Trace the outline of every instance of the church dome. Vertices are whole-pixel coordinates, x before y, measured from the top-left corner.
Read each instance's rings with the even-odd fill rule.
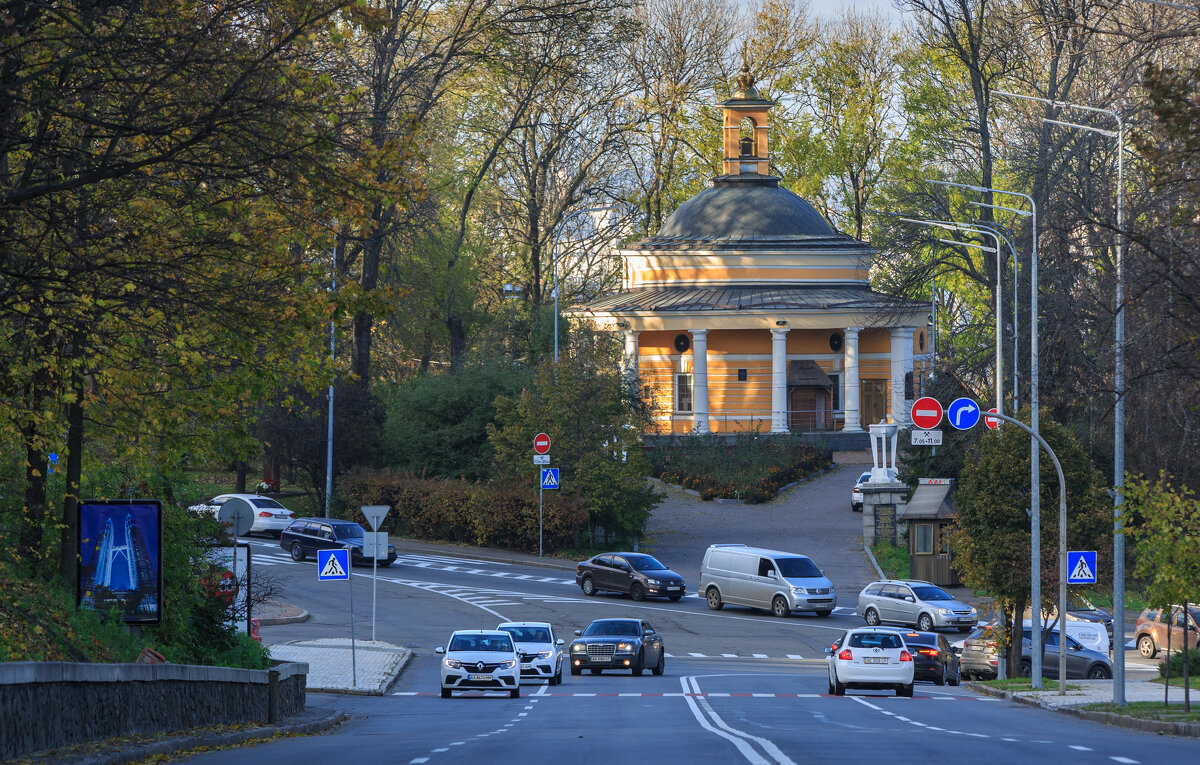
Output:
[[[781,243],[788,240],[798,242],[819,239],[845,239],[810,203],[793,192],[779,186],[778,177],[737,175],[716,177],[712,186],[680,205],[652,239],[657,242],[671,241],[696,243],[714,242],[751,244],[756,241]]]

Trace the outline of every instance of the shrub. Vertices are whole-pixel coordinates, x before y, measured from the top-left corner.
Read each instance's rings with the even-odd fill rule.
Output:
[[[761,436],[753,434],[736,436],[732,442],[723,436],[690,437],[670,446],[651,450],[652,475],[668,483],[699,491],[702,499],[726,498],[741,499],[749,503],[762,502],[774,497],[783,487],[827,468],[832,464],[830,453],[788,435]]]
[[[1182,651],[1173,650],[1168,659],[1158,663],[1160,677],[1181,678],[1183,674],[1184,657]],[[1188,670],[1189,680],[1200,681],[1200,649],[1193,648],[1188,651]]]

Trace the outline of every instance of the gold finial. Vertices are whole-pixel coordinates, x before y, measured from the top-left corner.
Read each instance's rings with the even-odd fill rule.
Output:
[[[759,94],[754,86],[755,82],[753,77],[750,73],[750,69],[748,59],[747,42],[743,41],[743,61],[741,74],[737,77],[737,89],[733,96],[734,99],[751,100],[756,100],[760,98]]]

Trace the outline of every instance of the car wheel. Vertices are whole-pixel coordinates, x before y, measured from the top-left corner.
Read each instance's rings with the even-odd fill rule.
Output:
[[[864,614],[864,619],[867,625],[872,627],[880,625],[880,619],[876,610],[872,608],[868,608]]]
[[[682,596],[680,595],[669,595],[669,600],[673,602],[676,602],[680,600]]]
[[[833,696],[835,691],[834,687],[833,682],[832,680],[828,680],[828,694]]]
[[[653,675],[658,676],[662,676],[665,671],[665,653],[660,650],[659,661],[652,671]]]
[[[838,680],[835,673],[833,681],[833,692],[835,696],[844,696],[846,692],[847,686]]]
[[[912,698],[914,688],[913,684],[908,684],[897,687],[897,695],[901,697]]]
[[[451,698],[451,690],[447,688],[441,688],[441,698]]]
[[[590,668],[590,673],[594,675],[600,675],[602,672],[602,670],[597,668],[592,668],[591,670]]]
[[[579,667],[572,665],[570,670],[570,674],[576,676],[581,675],[582,669]]]
[[[1087,679],[1100,680],[1111,679],[1111,673],[1107,667],[1101,664],[1096,664],[1090,667],[1086,675]]]
[[[706,599],[709,610],[720,610],[723,608],[723,604],[719,590],[715,587],[710,587],[706,592]]]
[[[1032,676],[1032,664],[1030,660],[1026,659],[1021,659],[1019,671],[1020,677],[1027,678]]]
[[[947,683],[946,667],[942,665],[940,674],[934,678],[934,684],[940,686],[945,686]]]
[[[632,675],[636,677],[642,675],[644,664],[644,648],[639,654],[634,664],[631,668]]]
[[[518,687],[510,690],[509,692],[510,698],[520,698],[520,688]]]
[[[305,554],[300,542],[293,542],[290,550],[291,558],[295,561],[305,561]]]
[[[776,596],[772,601],[772,613],[777,617],[787,617],[790,613],[790,608],[786,599],[782,596]]]
[[[645,597],[645,592],[643,587],[639,582],[635,582],[631,585],[630,592],[630,596],[633,601],[643,601]]]
[[[563,680],[562,666],[560,664],[557,669],[555,676],[552,678],[551,683],[553,685],[561,685]]]
[[[1137,644],[1140,655],[1145,658],[1151,659],[1155,657],[1158,652],[1153,638],[1149,635],[1143,635],[1138,638]]]
[[[596,588],[593,579],[589,576],[585,576],[581,583],[581,591],[587,596],[594,596],[596,593]]]
[[[949,685],[956,687],[961,684],[962,676],[961,667],[956,670],[955,675],[949,681]]]
[[[917,620],[917,629],[924,632],[929,632],[933,630],[933,619],[927,614],[922,613]]]

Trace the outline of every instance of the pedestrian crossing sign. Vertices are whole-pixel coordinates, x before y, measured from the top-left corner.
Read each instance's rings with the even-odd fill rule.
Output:
[[[350,567],[349,558],[349,550],[345,549],[317,550],[317,568],[319,581],[338,580],[348,580]]]
[[[1096,583],[1097,579],[1097,551],[1068,551],[1067,558],[1068,584]]]
[[[559,468],[541,468],[541,489],[557,489],[560,487],[559,480]]]

